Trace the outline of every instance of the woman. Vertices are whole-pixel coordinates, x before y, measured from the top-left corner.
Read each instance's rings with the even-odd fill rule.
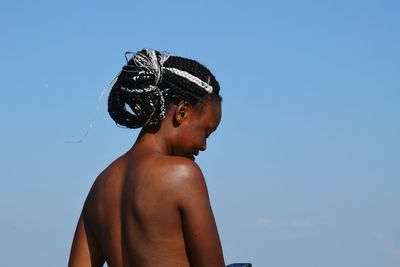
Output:
[[[110,93],[108,105],[110,115],[117,124],[130,128],[142,128],[138,138],[132,148],[106,168],[96,179],[85,202],[77,227],[72,245],[69,267],[102,266],[106,261],[109,267],[136,266],[144,267],[171,266],[225,266],[220,240],[210,204],[205,180],[199,167],[194,161],[199,152],[206,150],[206,140],[217,127],[221,118],[221,100],[219,85],[212,73],[204,66],[193,60],[169,55],[148,48],[134,54],[121,71]]]

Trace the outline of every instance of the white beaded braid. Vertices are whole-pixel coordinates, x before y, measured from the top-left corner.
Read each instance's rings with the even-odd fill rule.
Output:
[[[211,94],[213,91],[213,90],[212,86],[193,75],[188,72],[174,68],[163,67],[163,70],[166,70],[178,76],[185,78],[191,82],[204,89],[207,93]]]
[[[213,90],[212,86],[193,75],[188,72],[174,68],[163,67],[164,62],[169,58],[169,54],[165,52],[161,52],[158,58],[156,51],[152,49],[144,49],[146,53],[145,54],[140,52],[133,54],[133,60],[136,66],[142,69],[138,74],[153,74],[155,79],[154,86],[157,86],[161,82],[163,71],[167,70],[168,71],[176,75],[186,79],[200,87],[204,89],[207,93],[212,94]],[[132,52],[128,52],[125,54],[129,54]]]

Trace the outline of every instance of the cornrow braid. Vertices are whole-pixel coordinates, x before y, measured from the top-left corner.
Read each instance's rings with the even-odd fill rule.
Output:
[[[166,108],[169,104],[177,104],[183,100],[187,101],[194,106],[208,97],[213,97],[219,101],[223,98],[219,95],[220,88],[218,83],[213,74],[204,66],[194,60],[176,56],[170,56],[164,53],[149,49],[144,49],[135,54],[122,69],[116,81],[111,90],[108,100],[108,111],[113,120],[119,125],[129,128],[138,128],[149,125],[158,125],[165,116]]]

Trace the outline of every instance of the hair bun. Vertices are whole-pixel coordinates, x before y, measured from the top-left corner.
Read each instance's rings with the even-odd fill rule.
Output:
[[[157,125],[162,119],[165,111],[162,110],[163,104],[163,98],[158,89],[148,90],[144,89],[140,92],[132,93],[122,89],[126,88],[117,82],[111,90],[108,102],[108,111],[113,120],[119,125],[131,128],[139,128],[148,125]],[[155,88],[150,85],[149,88]],[[159,117],[154,115],[159,114]]]
[[[154,50],[144,49],[133,56],[123,68],[119,76],[110,93],[108,110],[111,116],[117,124],[130,128],[139,128],[148,125],[156,125],[165,117],[165,103],[163,95],[158,87],[162,74],[161,70],[164,62],[168,57],[166,54],[162,54]]]

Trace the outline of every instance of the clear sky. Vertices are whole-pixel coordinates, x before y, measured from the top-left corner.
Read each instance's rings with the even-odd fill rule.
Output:
[[[86,139],[81,144],[71,144],[66,141],[81,139],[95,113],[96,101],[101,90],[123,66],[125,51],[135,51],[148,47],[195,59],[209,67],[220,82],[223,99],[223,118],[219,128],[210,138],[207,151],[201,154],[198,161],[206,177],[227,263],[236,262],[251,262],[257,267],[394,267],[400,265],[400,2],[380,0],[333,1],[235,1],[15,1],[5,0],[0,3],[0,134],[0,257],[2,266],[66,266],[76,222],[86,195],[94,179],[110,162],[130,148],[139,131],[117,128],[107,113],[107,95],[102,100],[97,118]]]

